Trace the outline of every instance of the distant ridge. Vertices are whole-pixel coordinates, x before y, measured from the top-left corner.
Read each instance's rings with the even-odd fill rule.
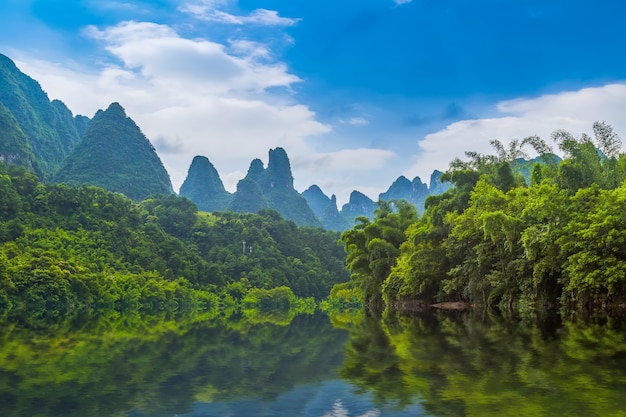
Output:
[[[44,180],[77,184],[91,184],[122,193],[136,200],[141,200],[152,194],[167,194],[173,192],[169,176],[150,142],[118,103],[113,103],[105,110],[99,110],[93,119],[80,115],[74,116],[64,103],[58,100],[50,100],[37,81],[22,73],[11,59],[0,54],[0,161],[32,169]],[[231,194],[225,188],[216,169],[205,156],[196,156],[191,163],[187,176],[180,189],[180,194],[190,199],[203,211],[217,211],[230,210],[248,212],[271,209],[297,224],[341,231],[353,227],[355,218],[361,216],[373,218],[376,206],[373,200],[356,190],[350,195],[350,201],[338,209],[336,196],[329,197],[315,184],[301,194],[295,190],[289,158],[285,150],[280,148],[270,149],[267,168],[259,158],[252,161],[246,176],[237,186],[237,191]],[[405,200],[415,205],[419,212],[423,211],[424,202],[429,195],[441,194],[451,187],[450,183],[441,181],[442,172],[434,170],[428,186],[417,177],[410,181],[404,176],[399,177],[387,190],[377,196],[381,200]],[[528,177],[533,161],[516,161],[518,170]]]

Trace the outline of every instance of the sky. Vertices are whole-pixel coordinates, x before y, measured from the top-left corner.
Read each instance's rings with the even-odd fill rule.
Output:
[[[154,145],[171,178],[175,191],[180,188],[194,155],[205,155],[218,170],[227,189],[233,191],[255,157],[267,164],[268,150],[283,146],[289,156],[297,190],[301,192],[315,183],[328,195],[335,194],[341,206],[355,188],[375,200],[402,174],[411,180],[417,175],[427,184],[434,168],[445,172],[451,160],[467,151],[494,153],[488,141],[498,139],[504,143],[536,134],[549,141],[551,132],[562,128],[575,134],[592,133],[592,122],[606,120],[623,139],[626,134],[626,37],[623,27],[626,3],[622,0],[327,0],[305,1],[279,0],[0,0],[0,52],[14,60],[21,70],[39,82],[51,99],[61,99],[74,113],[90,116],[118,101]]]

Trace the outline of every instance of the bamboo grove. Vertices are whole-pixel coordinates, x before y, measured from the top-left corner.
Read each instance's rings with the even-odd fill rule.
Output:
[[[621,139],[605,121],[593,124],[594,138],[584,134],[577,137],[563,130],[554,131],[551,138],[564,158],[557,157],[546,142],[535,136],[511,142],[507,149],[498,139],[491,142],[496,155],[466,152],[467,160],[454,160],[443,178],[453,183],[454,188],[441,195],[428,197],[422,217],[406,202],[380,203],[374,220],[359,217],[357,226],[342,235],[351,279],[349,284],[342,284],[333,292],[356,293],[369,307],[378,309],[407,301],[427,303],[453,301],[507,308],[558,305],[571,308],[605,308],[626,302],[626,154],[621,153]],[[540,156],[528,162],[527,149],[536,151]]]

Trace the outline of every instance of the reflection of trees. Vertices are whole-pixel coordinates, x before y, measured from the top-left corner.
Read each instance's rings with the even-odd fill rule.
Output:
[[[626,334],[623,326],[614,321],[597,322],[568,322],[559,327],[549,319],[530,325],[497,317],[482,317],[477,313],[442,313],[412,317],[391,315],[383,320],[369,317],[353,328],[346,352],[342,375],[363,390],[370,391],[379,403],[394,403],[402,406],[418,400],[429,413],[438,416],[551,416],[571,415],[602,416],[621,415],[626,408]]]
[[[116,321],[100,323],[74,331],[58,331],[53,334],[37,334],[5,323],[0,336],[0,401],[3,417],[44,416],[103,416],[124,415],[125,410],[136,409],[152,416],[181,414],[196,401],[216,401],[248,396],[252,393],[259,398],[273,398],[297,384],[313,382],[331,376],[341,360],[345,332],[333,329],[324,316],[297,316],[289,326],[256,326],[240,322],[229,325],[189,321],[159,320],[142,323],[140,319],[119,317]]]

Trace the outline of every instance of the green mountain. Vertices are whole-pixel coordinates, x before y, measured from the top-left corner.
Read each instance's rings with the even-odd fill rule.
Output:
[[[355,190],[350,195],[349,202],[343,205],[341,210],[341,214],[352,228],[354,226],[354,222],[357,217],[363,216],[372,219],[374,218],[375,202],[362,193]]]
[[[316,185],[312,185],[302,193],[308,204],[321,222],[323,227],[328,230],[343,231],[349,229],[351,225],[341,214],[338,210],[335,194],[330,198],[324,194],[322,190]]]
[[[180,189],[180,195],[188,198],[195,203],[200,210],[209,212],[225,210],[231,202],[233,196],[227,191],[226,191],[217,171],[211,162],[205,156],[195,156],[191,164],[186,178]]]
[[[327,207],[323,214],[319,217],[322,223],[324,228],[330,230],[343,231],[348,229],[352,227],[352,225],[338,210],[336,196],[333,194]]]
[[[34,169],[35,161],[28,139],[9,109],[0,102],[0,161],[6,164],[12,164],[22,166],[30,169]]]
[[[390,187],[386,192],[379,195],[379,200],[389,201],[394,200],[405,200],[415,206],[419,212],[423,212],[424,208],[424,203],[429,194],[429,189],[427,185],[421,181],[420,177],[416,177],[410,182],[406,177],[400,176]]]
[[[441,180],[442,172],[438,170],[434,170],[430,177],[429,194],[432,195],[437,195],[442,194],[451,188],[452,188],[452,184],[450,182]]]
[[[309,206],[313,211],[316,216],[321,219],[332,200],[316,185],[312,185],[306,190],[301,194],[306,200]]]
[[[113,103],[104,111],[98,111],[80,143],[71,152],[54,178],[55,182],[63,182],[77,185],[86,184],[99,186],[108,190],[122,193],[135,200],[141,200],[152,194],[169,194],[173,192],[169,176],[151,144],[138,127],[125,113],[124,109],[117,103]]]
[[[39,174],[50,179],[62,162],[81,137],[74,118],[69,110],[63,103],[57,100],[51,102],[39,83],[20,71],[12,60],[5,56],[0,54],[0,102],[10,111],[28,140],[31,149],[36,161],[35,165],[40,169]]]
[[[320,227],[321,223],[307,203],[306,199],[295,190],[288,156],[283,148],[277,148],[269,151],[269,159],[267,168],[264,168],[262,161],[258,159],[253,160],[246,176],[238,185],[233,201],[229,208],[235,211],[244,212],[255,212],[264,208],[270,208],[277,211],[285,218],[292,221],[301,226],[313,226]]]

